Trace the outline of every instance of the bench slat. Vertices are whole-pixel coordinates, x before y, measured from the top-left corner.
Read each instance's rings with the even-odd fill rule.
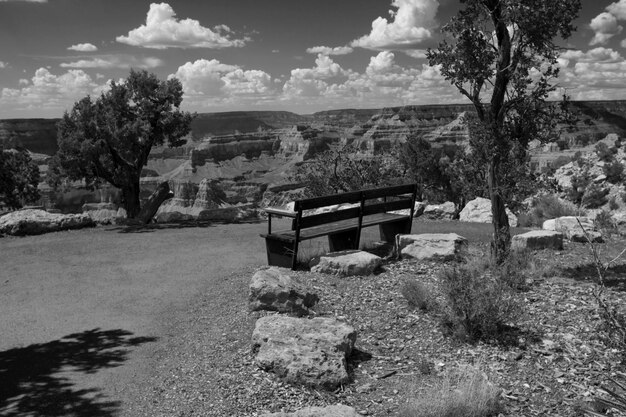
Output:
[[[267,207],[263,209],[266,213],[286,217],[290,217],[295,218],[297,213],[292,211],[275,207]]]
[[[358,226],[358,219],[349,219],[317,226],[306,229],[302,229],[300,233],[300,240],[306,240],[324,236],[334,233],[338,233],[356,229]],[[404,220],[408,218],[406,216],[388,213],[378,213],[363,217],[363,222],[362,227],[366,227]],[[288,242],[292,242],[295,238],[295,231],[291,230],[285,230],[272,233],[275,238]],[[263,234],[262,237],[268,236]]]
[[[302,210],[306,210],[340,204],[351,203],[359,203],[361,199],[361,191],[354,192],[351,192],[313,198],[295,201],[294,211]]]
[[[364,215],[369,215],[379,213],[383,213],[388,211],[392,211],[411,208],[412,203],[412,199],[403,199],[395,201],[392,201],[367,205],[364,208]]]
[[[300,228],[304,229],[320,225],[358,217],[360,212],[360,207],[354,207],[352,208],[345,209],[308,216],[303,216],[300,221]],[[292,229],[295,230],[296,226],[295,219],[292,223]]]

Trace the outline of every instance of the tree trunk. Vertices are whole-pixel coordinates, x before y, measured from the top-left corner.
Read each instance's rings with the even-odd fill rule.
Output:
[[[504,202],[499,192],[497,174],[499,163],[498,158],[494,158],[489,162],[488,183],[492,209],[492,222],[494,229],[493,239],[491,245],[492,258],[497,264],[501,264],[505,261],[509,254],[511,241],[510,228]]]
[[[124,208],[126,209],[127,214],[127,218],[132,219],[136,218],[139,213],[141,208],[140,203],[139,194],[140,190],[139,185],[139,181],[137,178],[137,181],[133,181],[130,185],[125,186],[122,190]]]
[[[173,193],[170,191],[168,182],[162,182],[153,193],[148,200],[137,216],[138,220],[145,224],[149,223],[151,219],[155,216],[156,212],[164,201],[172,197],[173,197]]]

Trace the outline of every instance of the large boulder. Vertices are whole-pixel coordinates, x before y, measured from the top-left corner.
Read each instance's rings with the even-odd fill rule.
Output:
[[[463,222],[492,223],[492,219],[491,200],[479,197],[467,203],[459,215],[459,220]],[[517,217],[507,208],[506,211],[510,227],[517,227],[518,223]]]
[[[414,205],[414,210],[413,217],[419,217],[423,214],[426,207],[426,203],[416,201]],[[410,215],[410,209],[404,209],[400,210],[392,211],[391,213],[395,214],[404,215]]]
[[[19,235],[34,235],[57,231],[82,228],[95,226],[95,222],[86,213],[78,214],[62,214],[50,213],[44,210],[32,209],[26,209],[9,213],[0,217],[0,234]]]
[[[594,229],[594,224],[588,217],[564,216],[558,218],[547,220],[543,223],[542,228],[544,230],[551,230],[563,233],[566,238],[573,242],[587,243],[587,235],[592,243],[599,243],[603,242],[602,234]]]
[[[309,313],[309,308],[315,305],[319,300],[318,296],[305,290],[303,287],[294,282],[289,274],[287,269],[275,267],[259,270],[253,275],[249,287],[249,306],[251,311],[264,310],[274,311],[304,315]]]
[[[118,221],[118,209],[113,210],[105,209],[100,209],[98,210],[89,210],[84,212],[84,214],[87,214],[95,223],[103,225],[114,224]]]
[[[539,250],[542,249],[552,249],[563,250],[563,234],[559,232],[546,230],[537,230],[514,236],[512,239],[512,248],[517,249]]]
[[[176,211],[161,211],[156,213],[155,220],[158,223],[175,223],[179,222],[190,221],[194,219],[193,215],[183,213]]]
[[[447,234],[421,234],[399,235],[397,241],[397,246],[396,251],[402,257],[420,260],[439,260],[444,261],[453,260],[462,255],[467,248],[468,242],[463,236],[453,233]]]
[[[261,317],[257,322],[252,337],[253,351],[255,355],[255,362],[261,369],[272,372],[287,382],[294,384],[332,389],[348,382],[349,378],[346,366],[346,359],[350,354],[355,345],[357,335],[355,329],[349,325],[330,318],[318,318],[310,319],[276,315]]]
[[[367,252],[356,250],[349,250],[347,251],[335,252],[321,256],[318,263],[310,269],[311,271],[346,276],[355,276],[353,275],[364,276],[370,275],[382,264],[382,258]]]
[[[293,413],[277,412],[279,413],[269,413],[261,414],[261,417],[358,417],[362,416],[354,408],[340,404],[324,407],[310,407],[304,408]]]
[[[446,203],[435,205],[427,205],[423,212],[423,216],[429,219],[434,220],[451,220],[455,218],[456,214],[456,208],[454,202],[444,202]]]

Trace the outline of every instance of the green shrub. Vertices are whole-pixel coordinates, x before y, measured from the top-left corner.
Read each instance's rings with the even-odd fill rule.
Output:
[[[609,209],[614,211],[619,209],[619,205],[616,200],[616,198],[614,195],[609,201]]]
[[[606,176],[608,181],[613,184],[616,184],[621,182],[623,178],[623,174],[624,168],[623,164],[619,161],[613,160],[613,161],[606,163],[603,168],[603,171]]]
[[[504,410],[499,399],[501,390],[490,382],[485,374],[476,367],[467,366],[459,370],[448,372],[439,380],[435,384],[428,386],[426,390],[415,394],[400,411],[400,417],[485,417],[496,416]]]
[[[592,184],[587,187],[582,198],[582,204],[587,208],[597,208],[607,203],[607,197],[609,190],[604,188],[597,184]]]
[[[567,195],[570,200],[577,205],[581,204],[585,192],[591,181],[591,179],[588,172],[583,172],[578,175],[574,175],[571,180],[571,187],[567,191]]]
[[[572,161],[572,158],[562,155],[558,157],[550,164],[551,168],[556,171],[559,168],[567,164]]]
[[[603,210],[597,214],[594,220],[594,224],[596,228],[600,230],[605,235],[609,236],[612,234],[617,232],[617,226],[613,220],[610,213],[607,210]]]
[[[487,257],[477,257],[464,264],[442,270],[439,276],[445,301],[445,307],[443,317],[443,324],[450,329],[453,334],[459,338],[471,341],[499,339],[510,322],[521,313],[521,305],[517,301],[510,286],[498,278],[499,272],[497,268],[492,265]]]
[[[410,306],[425,311],[431,311],[437,309],[437,303],[435,299],[433,291],[425,284],[415,279],[407,279],[402,286],[401,293],[407,301]]]

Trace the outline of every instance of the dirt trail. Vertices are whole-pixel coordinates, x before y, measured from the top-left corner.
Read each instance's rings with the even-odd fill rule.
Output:
[[[224,277],[266,263],[264,242],[258,235],[266,229],[264,223],[185,228],[147,229],[126,232],[121,228],[96,229],[57,233],[33,237],[0,239],[0,397],[0,414],[9,416],[32,415],[76,415],[113,416],[123,407],[124,388],[142,375],[158,346],[176,335],[170,324],[187,311],[196,296],[207,292]]]

